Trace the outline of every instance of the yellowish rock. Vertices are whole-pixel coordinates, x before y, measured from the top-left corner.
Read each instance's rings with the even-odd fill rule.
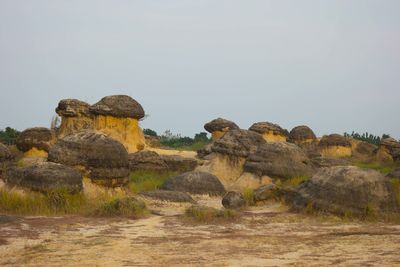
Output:
[[[351,147],[339,146],[328,146],[330,147],[325,147],[321,149],[321,152],[322,156],[327,157],[347,157],[352,155],[352,149]]]
[[[32,147],[31,149],[25,152],[24,153],[24,157],[34,157],[47,158],[48,154],[49,153],[44,150],[42,150],[35,147]]]

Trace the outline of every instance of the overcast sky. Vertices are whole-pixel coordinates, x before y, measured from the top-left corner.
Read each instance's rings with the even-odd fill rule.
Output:
[[[233,120],[243,128],[247,128],[255,121],[270,121],[290,130],[295,125],[307,124],[319,135],[336,132],[367,131],[376,134],[388,133],[400,139],[400,1],[374,0],[313,1],[199,0],[88,1],[56,0],[40,1],[0,0],[0,128],[10,126],[21,130],[28,127],[49,125],[58,101],[64,98],[74,98],[94,103],[104,96],[115,94],[128,94],[140,102],[149,116],[142,123],[143,128],[151,128],[160,133],[167,129],[185,135],[192,135],[203,130],[204,123],[218,116]]]

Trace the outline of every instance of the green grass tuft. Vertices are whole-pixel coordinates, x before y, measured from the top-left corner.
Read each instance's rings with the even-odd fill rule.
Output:
[[[251,206],[255,205],[254,192],[254,190],[249,188],[243,188],[241,192],[246,202],[246,206]]]
[[[163,183],[170,177],[174,176],[175,174],[176,173],[171,173],[161,174],[156,172],[144,171],[137,171],[131,173],[128,186],[131,192],[136,193],[155,190],[160,188]]]
[[[353,162],[353,165],[361,168],[368,169],[372,169],[380,172],[385,175],[389,173],[394,169],[396,165],[394,163],[382,164],[375,162],[369,162],[371,163],[363,162]]]

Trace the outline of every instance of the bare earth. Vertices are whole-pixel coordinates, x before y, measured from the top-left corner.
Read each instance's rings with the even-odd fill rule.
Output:
[[[137,220],[121,219],[90,218],[77,216],[55,217],[20,217],[0,216],[0,266],[7,266],[195,266],[325,266],[329,265],[344,266],[400,266],[400,225],[373,223],[347,223],[289,213],[278,204],[272,204],[262,207],[257,207],[245,212],[233,221],[210,224],[196,223],[180,215],[186,206],[157,203],[158,215],[150,215],[146,218]],[[217,206],[220,199],[214,199],[208,202]]]

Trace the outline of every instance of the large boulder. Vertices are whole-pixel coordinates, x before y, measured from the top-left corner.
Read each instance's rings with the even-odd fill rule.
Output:
[[[257,133],[261,134],[266,141],[286,141],[288,137],[288,133],[289,134],[287,130],[280,127],[279,125],[268,122],[257,122],[252,125],[249,129],[251,131],[257,132]]]
[[[322,137],[319,143],[319,147],[321,151],[321,154],[325,157],[347,157],[352,155],[352,146],[351,144],[350,139],[338,134],[332,134],[330,135],[326,135]]]
[[[309,176],[313,174],[313,170],[311,162],[301,148],[294,144],[283,142],[272,142],[268,143],[265,143],[258,147],[257,151],[248,157],[244,165],[244,171],[255,174],[258,176],[267,176],[278,179],[285,179],[302,176]]]
[[[393,138],[386,138],[381,141],[378,152],[377,151],[378,157],[378,159],[382,159],[384,154],[385,157],[386,155],[386,159],[380,161],[387,161],[400,160],[400,142],[396,140]]]
[[[135,153],[129,154],[129,167],[130,171],[149,171],[153,172],[162,173],[168,172],[169,168],[165,161],[155,152],[151,151],[140,151]]]
[[[389,179],[375,170],[365,169],[353,166],[336,166],[338,167],[325,168],[321,169],[309,180],[299,186],[293,197],[293,206],[297,209],[314,209],[335,214],[346,215],[356,215],[360,216],[371,215],[377,215],[383,213],[389,213],[400,212],[400,207]]]
[[[165,190],[154,190],[152,191],[142,192],[138,194],[145,197],[158,200],[172,202],[183,202],[196,203],[193,199],[188,193],[184,192]]]
[[[30,189],[35,191],[46,192],[54,190],[65,190],[72,193],[78,192],[82,190],[82,175],[77,171],[70,167],[60,164],[49,162],[44,162],[36,165],[24,167],[14,167],[9,169],[6,174],[6,184],[10,186],[16,186]]]
[[[209,173],[203,172],[189,172],[170,178],[163,184],[162,189],[169,190],[186,192],[194,194],[202,194],[217,195],[221,195],[225,193],[225,189],[221,182],[219,181],[217,177]]]
[[[377,150],[378,148],[379,147],[375,145],[364,141],[360,141],[354,142],[353,140],[353,156],[362,160],[366,161],[374,158]]]
[[[303,125],[299,126],[297,126],[292,129],[289,134],[289,141],[294,143],[296,144],[300,144],[314,142],[317,140],[316,136],[312,130],[312,129],[307,126]]]
[[[12,155],[8,147],[5,145],[1,143],[0,144],[0,163],[11,160],[12,159]]]
[[[19,150],[25,153],[26,156],[33,156],[46,157],[49,150],[52,145],[55,141],[55,135],[50,129],[42,127],[37,127],[35,128],[30,128],[23,131],[19,136],[16,141],[16,145]]]
[[[145,113],[143,107],[135,100],[129,96],[125,95],[114,95],[112,96],[107,96],[103,98],[98,102],[89,108],[90,112],[95,115],[99,115],[124,118],[131,118],[140,119],[144,117]]]
[[[222,118],[218,118],[209,122],[204,125],[204,129],[211,133],[212,135],[213,140],[217,140],[221,138],[227,131],[232,130],[239,129],[239,127],[233,122]]]
[[[160,155],[160,157],[166,164],[170,172],[181,173],[192,171],[197,167],[198,163],[196,159],[192,158],[184,157],[177,155]]]
[[[346,158],[338,158],[326,157],[318,156],[320,157],[315,157],[311,158],[311,161],[314,167],[317,168],[321,168],[337,166],[346,166],[351,165],[351,161]]]
[[[58,141],[51,149],[49,153],[48,160],[54,162],[76,167],[84,167],[88,175],[92,181],[101,185],[109,186],[113,187],[122,185],[128,182],[129,168],[128,154],[123,145],[111,138],[110,138],[103,134],[90,131],[86,131],[71,135],[69,135]]]
[[[222,204],[225,208],[230,209],[238,209],[245,206],[246,205],[246,201],[242,193],[234,191],[230,191],[224,196],[222,200]]]

